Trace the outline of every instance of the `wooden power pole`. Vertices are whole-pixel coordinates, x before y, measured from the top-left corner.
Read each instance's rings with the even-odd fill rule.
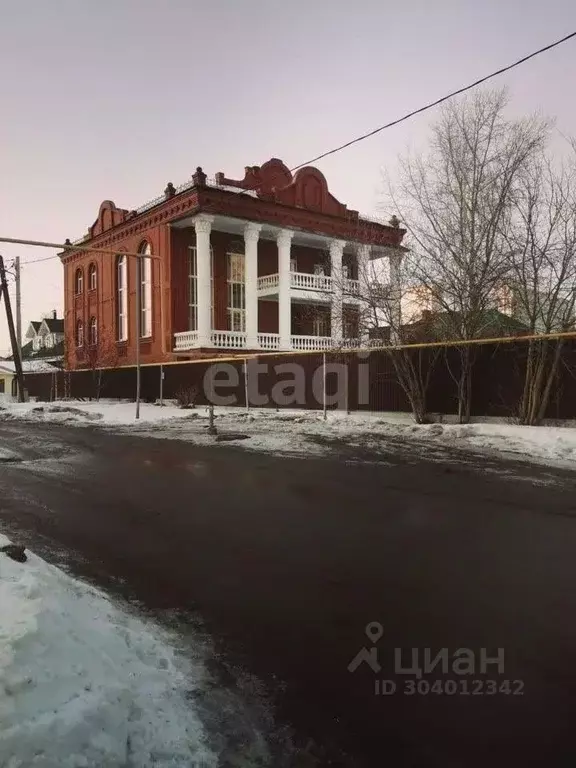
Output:
[[[18,389],[18,402],[24,402],[24,380],[20,350],[16,334],[12,312],[4,262],[3,258],[0,254],[0,293],[4,298],[7,321],[10,337],[13,358],[15,365],[16,374]]]
[[[16,294],[15,292],[16,306],[16,330],[17,342],[20,359],[22,359],[21,348],[22,350],[22,322],[21,299],[21,276],[20,257],[16,256],[14,260],[14,271]]]

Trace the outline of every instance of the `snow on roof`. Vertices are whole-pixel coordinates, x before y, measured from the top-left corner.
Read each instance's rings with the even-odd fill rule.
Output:
[[[22,362],[23,372],[26,373],[38,373],[51,372],[59,370],[56,366],[50,364],[43,360],[25,360]],[[0,372],[15,373],[15,365],[14,361],[0,361]]]

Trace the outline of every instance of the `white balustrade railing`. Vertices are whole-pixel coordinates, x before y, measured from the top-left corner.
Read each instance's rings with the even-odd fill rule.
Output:
[[[332,280],[330,276],[308,273],[294,272],[290,272],[290,287],[296,289],[323,291],[332,291]],[[280,277],[278,273],[262,276],[258,278],[258,290],[266,290],[278,288]],[[348,283],[356,285],[346,289],[349,293],[358,292],[357,281],[346,281]]]
[[[359,281],[352,279],[345,279],[344,284],[344,293],[355,296],[359,295]]]
[[[198,333],[195,329],[191,331],[180,332],[174,334],[175,344],[175,351],[183,350],[187,350],[198,346]]]
[[[217,331],[213,330],[211,333],[211,346],[219,348],[228,348],[237,349],[246,347],[246,335],[244,332],[234,331]]]
[[[279,334],[271,333],[258,333],[258,344],[260,348],[268,350],[277,350],[280,345],[280,339]]]
[[[359,339],[350,339],[340,340],[322,336],[292,335],[291,340],[291,349],[298,351],[312,351],[342,348],[354,348],[360,346]],[[222,331],[212,330],[210,334],[210,340],[206,345],[214,348],[233,349],[245,349],[247,345],[246,333],[237,331]],[[174,334],[175,343],[174,352],[193,349],[201,346],[197,331],[187,331]],[[278,350],[280,346],[280,336],[276,333],[259,333],[257,339],[259,348],[266,350]],[[371,340],[371,345],[383,345],[381,341]]]
[[[302,351],[315,350],[324,350],[332,348],[334,344],[331,337],[310,336],[297,335],[295,336],[291,336],[291,345],[294,350]]]
[[[341,339],[336,342],[336,346],[346,349],[355,349],[361,346],[359,338],[347,338],[345,339]]]
[[[332,279],[328,276],[308,273],[292,272],[290,274],[292,288],[309,290],[330,291],[332,288]]]
[[[259,277],[257,285],[258,290],[264,290],[268,289],[275,288],[279,285],[279,273],[274,273],[276,274],[267,275]]]

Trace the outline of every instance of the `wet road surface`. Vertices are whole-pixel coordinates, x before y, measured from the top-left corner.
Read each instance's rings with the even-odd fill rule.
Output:
[[[388,440],[378,455],[346,450],[322,460],[275,457],[222,446],[200,448],[182,442],[112,434],[96,429],[12,422],[0,424],[0,530],[16,536],[53,562],[65,561],[74,573],[139,602],[150,611],[177,614],[182,627],[199,622],[215,640],[224,667],[258,679],[274,707],[275,729],[289,734],[296,747],[308,750],[309,762],[286,756],[283,739],[270,733],[279,746],[273,765],[398,766],[573,765],[576,753],[573,731],[576,685],[576,485],[573,473],[431,449],[417,450],[408,441]],[[442,661],[421,678],[403,672],[414,654],[419,666],[443,650],[461,665],[444,671]],[[504,648],[504,665],[489,664],[481,674],[482,648],[490,658]],[[364,647],[365,658],[354,672],[347,667]],[[226,685],[239,683],[233,671]]]

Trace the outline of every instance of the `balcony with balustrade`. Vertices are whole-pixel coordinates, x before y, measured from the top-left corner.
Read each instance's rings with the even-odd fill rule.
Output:
[[[285,229],[250,221],[201,214],[184,223],[174,245],[176,255],[172,279],[178,286],[174,311],[172,352],[182,358],[224,350],[234,354],[245,352],[309,352],[359,347],[358,321],[363,305],[358,277],[364,275],[371,255],[370,246],[359,242],[328,238],[318,234]],[[195,232],[188,234],[186,224],[193,224]],[[190,252],[184,262],[185,247]]]
[[[320,303],[331,303],[332,295],[336,286],[332,277],[322,274],[290,271],[290,294],[293,301]],[[280,285],[280,277],[279,272],[258,277],[258,299],[278,300]],[[343,300],[356,304],[359,296],[359,281],[354,279],[342,278]]]
[[[281,350],[279,333],[258,333],[256,346],[248,345],[246,333],[235,331],[212,331],[206,344],[202,344],[196,331],[186,331],[174,334],[175,341],[174,353],[182,353],[204,347],[214,349],[224,349],[232,351],[247,349],[254,351],[272,352]],[[324,351],[332,349],[354,348],[360,345],[358,339],[337,340],[327,336],[293,334],[290,338],[291,345],[290,349],[294,351]]]

